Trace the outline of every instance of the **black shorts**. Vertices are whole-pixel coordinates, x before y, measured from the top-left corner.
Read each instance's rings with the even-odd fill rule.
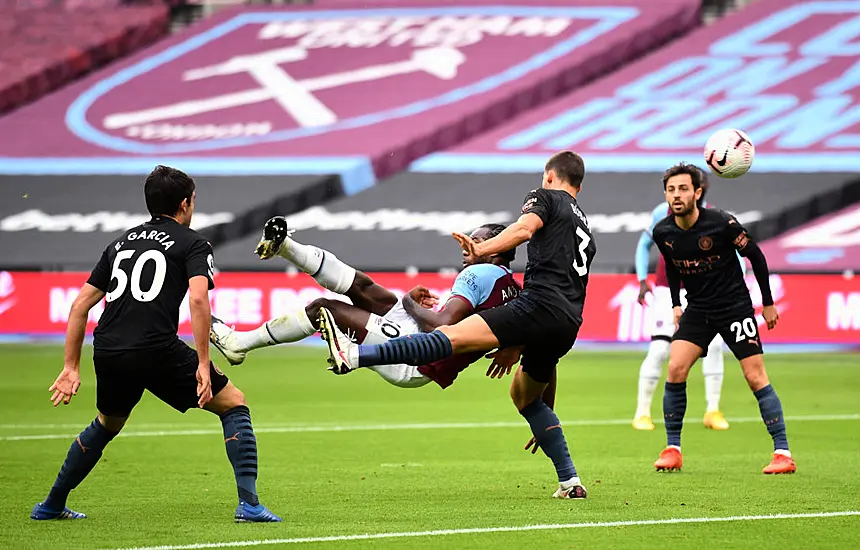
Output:
[[[763,353],[754,310],[748,306],[743,306],[738,308],[719,312],[708,312],[699,310],[687,309],[683,314],[680,320],[678,329],[673,336],[673,340],[681,340],[690,342],[702,348],[702,357],[706,356],[709,344],[717,334],[720,334],[736,358],[740,360]]]
[[[198,400],[196,374],[198,361],[197,352],[179,339],[166,347],[149,350],[117,351],[95,350],[93,355],[97,382],[97,408],[100,413],[109,416],[127,417],[142,397],[144,390],[148,390],[162,401],[181,412],[197,407]],[[210,361],[211,388],[213,396],[219,393],[230,380]]]
[[[530,299],[519,297],[503,305],[478,313],[488,325],[498,340],[501,348],[523,346],[522,365],[523,371],[537,382],[546,383],[550,381],[559,359],[565,355],[574,345],[580,325],[562,312],[550,308]]]

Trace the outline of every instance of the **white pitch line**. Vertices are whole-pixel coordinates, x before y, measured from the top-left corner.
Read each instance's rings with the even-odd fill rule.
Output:
[[[13,429],[22,429],[26,430],[35,429],[51,429],[80,428],[85,424],[92,421],[91,417],[90,419],[84,419],[80,422],[76,423],[26,423],[0,424],[0,429],[10,430]],[[181,423],[142,423],[134,422],[134,428],[158,428],[163,429],[178,428],[187,429],[194,427],[206,428],[211,426],[211,422],[205,423],[197,423],[193,422]]]
[[[445,429],[480,429],[503,428],[525,428],[525,422],[515,422],[434,423],[384,424],[350,425],[276,425],[255,427],[255,433],[323,433],[373,431],[422,430]],[[215,435],[222,434],[222,429],[189,429],[121,432],[118,437],[149,437]],[[860,420],[860,414],[847,414],[843,415],[823,415],[785,416],[786,422],[803,421],[845,421]],[[0,441],[21,441],[63,439],[73,438],[78,434],[65,433],[67,434],[44,434],[0,436]],[[603,426],[626,425],[632,421],[625,419],[608,419],[604,420],[582,420],[562,421],[562,426]],[[760,417],[729,418],[732,423],[756,423],[762,421]],[[86,423],[82,423],[79,427],[83,428]]]
[[[425,537],[506,532],[518,532],[610,527],[628,527],[681,524],[756,521],[784,519],[828,518],[850,516],[860,516],[860,511],[838,511],[830,512],[716,517],[678,518],[600,522],[590,522],[559,524],[543,524],[535,525],[453,529],[407,532],[397,532],[317,537],[270,539],[189,544],[185,545],[169,545],[111,549],[114,550],[194,550],[216,548],[227,548],[284,544],[289,544],[403,538]]]

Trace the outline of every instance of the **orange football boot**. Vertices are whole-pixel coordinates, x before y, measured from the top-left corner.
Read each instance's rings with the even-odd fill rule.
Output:
[[[668,447],[662,451],[658,459],[654,464],[657,471],[671,471],[675,470],[680,471],[683,465],[683,460],[680,450],[674,447]]]
[[[774,453],[772,461],[763,470],[763,474],[791,474],[795,473],[797,468],[795,461],[791,457],[778,453]]]

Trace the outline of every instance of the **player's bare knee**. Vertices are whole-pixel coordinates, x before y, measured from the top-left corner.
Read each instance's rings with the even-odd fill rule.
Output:
[[[308,304],[305,310],[308,317],[314,327],[318,328],[318,320],[320,309],[324,307],[330,310],[334,309],[336,306],[336,301],[326,298],[317,298]]]
[[[531,403],[534,399],[529,399],[528,393],[525,387],[521,384],[514,380],[511,385],[510,390],[510,395],[513,403],[517,410],[521,410]]]
[[[230,409],[234,408],[238,406],[246,405],[246,400],[244,394],[237,387],[230,385],[228,394],[225,397],[225,405]]]
[[[544,391],[547,387],[547,383],[538,382],[533,379],[523,370],[522,366],[519,366],[513,376],[510,388],[510,395],[513,403],[517,409],[519,411],[529,405],[542,396]]]
[[[667,371],[667,382],[677,383],[686,381],[691,366],[692,365],[685,361],[670,358]]]
[[[741,362],[743,373],[748,385],[752,391],[756,391],[768,385],[769,381],[765,369],[763,360],[761,355],[757,355],[743,360]]]
[[[220,391],[204,406],[205,410],[212,412],[220,416],[232,409],[239,406],[246,405],[245,395],[229,381],[228,384]]]
[[[112,432],[117,433],[121,431],[128,419],[128,417],[120,417],[103,415],[102,413],[99,413],[98,416],[99,421],[105,429]]]

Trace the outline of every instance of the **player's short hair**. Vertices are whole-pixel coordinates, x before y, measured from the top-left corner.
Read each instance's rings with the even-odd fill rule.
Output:
[[[707,189],[709,185],[708,175],[706,171],[702,169],[697,167],[700,173],[700,186],[702,190],[701,198],[697,202],[697,206],[702,209]]]
[[[574,152],[567,150],[555,154],[548,160],[545,166],[545,172],[552,170],[558,178],[569,183],[573,188],[580,189],[584,178],[585,170],[584,162],[581,156]]]
[[[680,163],[669,168],[664,173],[662,179],[663,186],[665,191],[667,185],[667,181],[672,177],[684,174],[690,175],[694,189],[698,189],[701,187],[702,179],[704,175],[701,169],[692,164],[684,162],[680,162]]]
[[[486,229],[489,233],[488,239],[494,237],[500,234],[507,226],[503,224],[493,223],[488,223],[479,227]],[[496,255],[508,263],[512,263],[515,259],[516,253],[516,248],[512,249]]]
[[[180,206],[185,199],[191,200],[196,185],[192,178],[180,170],[162,165],[158,165],[147,177],[144,190],[147,209],[152,216],[166,215],[170,216],[174,215],[180,210]]]

